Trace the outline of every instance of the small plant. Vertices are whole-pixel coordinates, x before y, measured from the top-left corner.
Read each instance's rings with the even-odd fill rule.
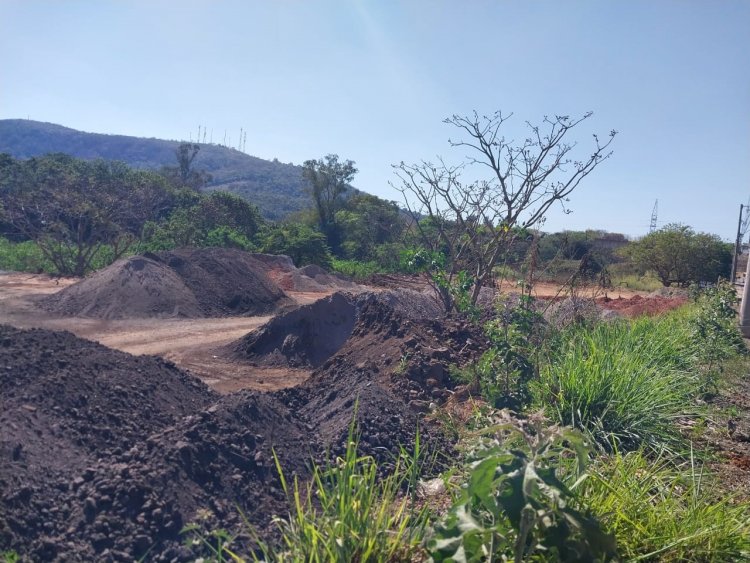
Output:
[[[745,351],[744,345],[736,323],[736,312],[735,308],[738,300],[734,287],[727,282],[723,282],[714,287],[703,290],[696,294],[696,308],[689,321],[696,353],[705,373],[705,390],[709,392],[716,391],[718,379],[724,361]]]
[[[444,520],[437,524],[427,547],[435,562],[462,561],[468,562],[513,560],[517,562],[538,557],[553,560],[578,561],[606,560],[615,556],[615,540],[603,531],[598,521],[590,513],[576,509],[576,497],[561,479],[560,470],[570,464],[567,460],[577,460],[577,472],[581,474],[588,455],[588,448],[581,434],[571,429],[544,426],[541,416],[533,416],[526,424],[509,419],[484,431],[491,436],[477,453],[471,466],[467,482]]]
[[[409,358],[409,353],[404,353],[400,358],[398,364],[394,370],[395,375],[400,375],[405,374],[408,368]]]
[[[291,484],[287,482],[277,458],[276,462],[283,488],[290,498],[292,509],[288,518],[277,520],[285,547],[268,559],[277,561],[312,562],[345,561],[385,561],[406,560],[417,551],[426,517],[425,510],[413,510],[408,494],[401,494],[403,487],[412,484],[414,472],[409,461],[399,456],[394,472],[384,478],[378,480],[378,469],[374,458],[358,455],[356,434],[351,426],[345,455],[327,468],[314,467],[312,481],[305,488],[296,480]]]
[[[691,455],[687,461],[674,462],[662,454],[655,459],[642,450],[628,453],[618,452],[596,464],[589,472],[589,477],[581,483],[577,491],[591,510],[600,515],[603,524],[618,537],[618,550],[623,560],[636,561],[644,560],[669,562],[686,561],[717,562],[747,560],[750,555],[750,510],[747,504],[735,502],[733,498],[714,489],[711,478],[696,462]]]
[[[476,363],[452,371],[455,378],[476,386],[484,398],[496,408],[511,408],[517,411],[529,404],[531,396],[528,384],[538,373],[537,362],[542,341],[541,334],[542,316],[535,311],[533,298],[522,294],[516,303],[507,299],[498,302],[496,318],[485,324],[484,331],[490,342],[490,347]]]
[[[180,532],[186,536],[186,545],[191,549],[194,554],[201,555],[196,561],[209,561],[213,563],[242,563],[244,560],[235,553],[231,547],[235,538],[225,530],[221,529],[209,530],[206,529],[204,523],[198,522],[193,522],[186,527]]]

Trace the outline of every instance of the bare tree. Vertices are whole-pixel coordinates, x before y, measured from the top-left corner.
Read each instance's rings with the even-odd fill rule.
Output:
[[[448,282],[434,284],[448,311],[456,306],[450,288],[459,272],[467,272],[471,281],[471,303],[475,305],[481,289],[520,231],[541,225],[551,207],[558,202],[565,208],[568,197],[595,168],[612,154],[609,147],[617,133],[613,129],[604,143],[595,134],[593,152],[579,160],[572,157],[576,143],[568,140],[570,131],[592,116],[591,111],[576,119],[565,116],[544,117],[541,127],[527,122],[528,137],[521,143],[505,139],[502,127],[512,115],[504,115],[499,111],[490,116],[480,116],[475,112],[469,116],[454,115],[443,122],[459,129],[460,139],[448,141],[451,147],[466,149],[466,159],[459,165],[448,165],[441,157],[436,164],[426,161],[410,165],[402,163],[393,166],[400,181],[393,186],[402,192],[408,209],[417,220],[415,225],[422,243],[431,251],[444,253],[448,259],[443,279]],[[463,181],[461,175],[470,170],[477,180]]]

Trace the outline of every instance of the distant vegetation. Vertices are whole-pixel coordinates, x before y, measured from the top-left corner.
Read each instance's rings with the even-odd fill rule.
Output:
[[[100,159],[121,161],[137,169],[157,171],[166,166],[175,166],[175,153],[182,142],[81,132],[55,124],[24,120],[0,120],[0,153],[6,153],[19,159],[43,156],[50,153],[65,153],[79,159],[90,160]],[[309,207],[309,200],[302,175],[302,167],[253,157],[232,148],[213,144],[199,143],[200,150],[192,164],[193,169],[207,173],[211,178],[206,187],[209,191],[225,190],[245,198],[258,207],[265,219],[276,220]]]
[[[80,276],[128,253],[188,246],[225,246],[289,255],[300,265],[315,263],[361,279],[378,272],[427,272],[449,308],[456,301],[474,302],[478,286],[496,277],[516,281],[538,280],[651,290],[663,285],[713,282],[729,274],[729,248],[714,235],[694,232],[685,225],[670,225],[633,243],[623,235],[601,231],[541,233],[519,214],[504,218],[492,229],[483,218],[491,201],[478,185],[458,186],[459,169],[400,165],[398,172],[414,212],[351,187],[357,171],[353,162],[331,155],[296,166],[256,159],[230,148],[214,145],[84,133],[56,125],[25,120],[1,120],[0,125],[0,152],[7,151],[0,162],[0,267]],[[561,117],[545,122],[552,133],[550,149],[564,162],[571,147],[562,137],[585,118],[577,120]],[[448,120],[470,139],[487,135],[506,120],[498,114],[485,123],[478,116]],[[606,142],[597,148],[591,160],[572,171],[570,188],[609,155]],[[538,191],[545,206],[566,197],[568,187],[558,193],[541,180],[529,182],[529,197]],[[502,145],[495,148],[521,158],[518,148]],[[495,189],[502,191],[503,169],[496,169]],[[492,162],[491,154],[479,154]]]

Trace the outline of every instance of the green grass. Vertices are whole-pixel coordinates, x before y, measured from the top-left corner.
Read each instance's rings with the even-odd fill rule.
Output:
[[[588,508],[598,515],[607,530],[616,535],[620,557],[627,561],[657,561],[668,562],[687,561],[718,562],[746,560],[750,557],[750,506],[736,501],[717,489],[714,481],[691,459],[678,464],[664,457],[650,458],[643,450],[627,453],[617,453],[600,461],[577,491]]]
[[[395,471],[382,479],[378,479],[378,468],[374,458],[358,456],[356,440],[350,439],[345,456],[327,469],[315,468],[310,486],[303,487],[296,479],[292,485],[286,481],[280,468],[283,488],[293,501],[289,517],[279,521],[284,547],[270,558],[277,561],[321,563],[331,561],[361,561],[384,562],[410,559],[418,550],[426,519],[425,510],[414,510],[408,494],[401,494],[402,488],[408,481],[411,473],[403,464],[403,457],[397,464]]]
[[[0,237],[0,270],[4,270],[34,273],[53,273],[55,269],[52,263],[46,259],[35,242],[29,241],[18,243],[13,243],[4,238]]]
[[[543,407],[556,422],[580,428],[591,433],[600,444],[608,446],[614,443],[623,448],[638,448],[645,443],[657,449],[664,447],[677,448],[685,446],[675,423],[678,418],[696,415],[694,401],[701,389],[700,377],[691,370],[693,361],[684,343],[687,333],[671,318],[656,319],[644,318],[630,322],[601,323],[590,328],[572,327],[560,334],[560,341],[550,354],[549,362],[541,367],[539,379],[532,391],[536,404]]]
[[[655,275],[649,272],[644,273],[639,273],[632,263],[628,262],[620,262],[622,263],[611,264],[608,268],[610,273],[612,286],[615,288],[625,288],[638,291],[654,291],[664,286]]]
[[[374,274],[383,272],[385,269],[381,267],[378,263],[373,261],[365,262],[354,260],[335,259],[335,257],[332,262],[334,272],[337,272],[358,280],[366,278]]]
[[[202,549],[205,560],[219,562],[269,561],[303,563],[320,563],[337,561],[386,562],[410,560],[422,550],[421,544],[427,522],[427,508],[416,508],[412,494],[416,489],[420,457],[418,436],[414,453],[409,455],[402,449],[393,469],[384,477],[373,457],[357,455],[358,443],[355,433],[351,428],[345,454],[326,467],[314,465],[312,478],[307,482],[288,482],[279,461],[275,456],[276,466],[282,487],[289,500],[289,514],[275,519],[281,535],[280,544],[272,546],[265,542],[248,523],[248,532],[258,545],[258,553],[243,556],[234,551],[232,537],[222,531],[203,532],[198,525],[189,526],[186,531],[192,533],[192,544]]]

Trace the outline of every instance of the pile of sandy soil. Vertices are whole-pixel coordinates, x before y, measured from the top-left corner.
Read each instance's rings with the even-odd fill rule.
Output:
[[[248,253],[233,249],[185,249],[122,259],[82,280],[41,301],[42,307],[56,314],[107,319],[157,317],[185,317],[189,318],[260,315],[292,304],[292,300],[265,274],[266,266]]]
[[[621,315],[629,318],[633,318],[641,316],[656,316],[685,305],[689,301],[686,296],[669,297],[655,296],[644,297],[638,295],[628,298],[620,298],[616,299],[604,298],[597,299],[597,304],[601,307],[607,310],[616,312]]]
[[[317,293],[328,293],[335,290],[352,290],[359,289],[358,285],[345,276],[334,273],[330,273],[316,265],[308,265],[297,269],[289,256],[281,255],[255,254],[254,257],[265,265],[267,275],[281,288],[286,291]]]

